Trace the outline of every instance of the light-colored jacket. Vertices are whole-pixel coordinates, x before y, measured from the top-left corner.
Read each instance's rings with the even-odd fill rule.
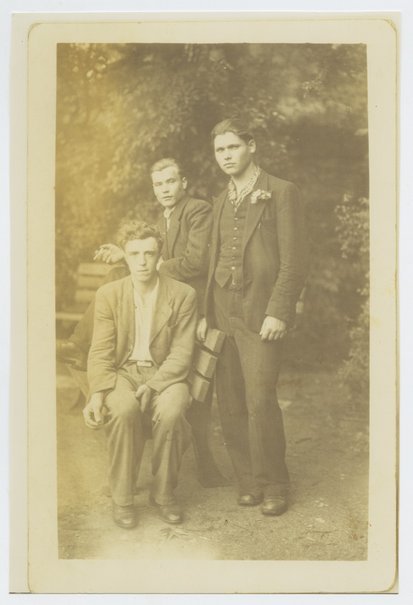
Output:
[[[165,276],[159,276],[159,288],[150,335],[150,352],[154,361],[159,368],[146,384],[159,393],[172,384],[185,381],[190,369],[194,347],[197,318],[196,293],[192,287]],[[133,349],[135,334],[135,315],[132,278],[128,276],[122,279],[106,284],[98,289],[96,296],[93,338],[89,353],[87,369],[90,393],[114,389],[116,382],[118,369],[128,360]]]

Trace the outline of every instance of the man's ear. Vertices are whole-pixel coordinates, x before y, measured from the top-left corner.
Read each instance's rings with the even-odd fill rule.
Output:
[[[256,143],[254,139],[251,139],[248,143],[248,147],[250,151],[250,153],[255,153],[256,151]]]
[[[186,190],[188,185],[188,183],[186,177],[182,177],[182,185],[184,190]]]

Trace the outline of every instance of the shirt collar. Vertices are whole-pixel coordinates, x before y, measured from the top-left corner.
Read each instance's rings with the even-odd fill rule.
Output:
[[[147,298],[145,307],[154,307],[157,297],[159,289],[159,276],[155,285],[155,286],[152,291]],[[134,287],[134,299],[135,307],[144,307],[143,303],[142,298],[138,293]]]
[[[175,204],[173,207],[169,207],[165,208],[163,212],[163,216],[167,219],[169,219],[174,210],[175,210],[176,206]]]
[[[228,197],[230,202],[234,207],[238,207],[245,197],[251,193],[256,183],[261,172],[260,166],[255,166],[255,170],[243,188],[238,192],[232,177],[228,184]]]

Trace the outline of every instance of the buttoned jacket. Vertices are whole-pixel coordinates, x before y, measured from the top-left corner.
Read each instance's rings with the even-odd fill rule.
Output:
[[[149,348],[153,360],[158,367],[156,372],[147,383],[155,392],[160,392],[172,384],[183,381],[187,378],[192,359],[197,319],[196,294],[192,287],[165,276],[159,276],[159,288],[151,327]],[[116,384],[117,372],[129,358],[133,349],[135,334],[135,312],[132,279],[130,275],[122,279],[106,284],[98,289],[96,296],[93,337],[88,359],[88,379],[91,393],[113,389]]]
[[[166,220],[162,217],[158,223],[158,227],[162,234],[164,239],[162,254],[164,261],[160,267],[160,273],[191,285],[197,292],[199,304],[203,302],[208,269],[208,258],[212,227],[212,206],[207,201],[185,196],[175,207],[170,216],[169,227],[166,231]]]
[[[292,183],[270,175],[262,170],[252,191],[243,202],[247,204],[245,228],[242,237],[242,304],[243,318],[247,326],[254,332],[259,332],[266,315],[278,318],[291,326],[294,321],[296,303],[304,285],[308,264],[308,255],[304,211],[298,188]],[[214,325],[213,302],[214,275],[220,251],[220,220],[224,204],[229,203],[227,188],[215,201],[213,209],[214,220],[210,253],[210,260],[205,303],[205,311],[209,325]],[[270,199],[258,199],[253,204],[254,193],[259,190],[271,194]]]

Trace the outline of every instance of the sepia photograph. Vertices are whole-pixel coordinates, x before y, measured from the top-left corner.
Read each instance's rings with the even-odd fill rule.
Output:
[[[34,592],[120,592],[120,576],[98,577],[101,563],[117,562],[124,571],[143,561],[138,592],[174,591],[191,592],[194,582],[183,584],[175,570],[192,564],[202,592],[318,591],[390,590],[395,577],[396,497],[395,292],[394,288],[396,199],[394,175],[388,177],[395,162],[395,85],[380,96],[396,69],[394,30],[387,24],[358,21],[343,35],[339,23],[320,21],[309,36],[301,21],[249,23],[245,18],[229,26],[225,22],[113,24],[41,25],[32,29],[29,59],[29,248],[34,254],[29,269],[29,391],[33,407],[29,407],[29,555]],[[63,573],[62,583],[41,565],[42,547]],[[216,581],[196,574],[210,562],[221,567]],[[163,586],[153,576],[160,561],[170,570]],[[252,566],[252,580],[243,580],[237,563]],[[340,580],[326,579],[326,563],[335,565]],[[49,466],[41,495],[38,481],[42,462]],[[32,345],[42,333],[45,354],[38,355]],[[376,69],[387,53],[387,81]],[[39,415],[40,401],[47,393],[46,415]],[[350,568],[359,578],[345,585]],[[302,570],[302,582],[292,579],[295,570]],[[383,438],[389,450],[382,466]],[[377,136],[383,117],[388,126]],[[130,577],[123,590],[135,586]]]
[[[59,551],[61,558],[131,557],[168,555],[220,559],[362,560],[367,558],[369,394],[369,183],[366,45],[360,44],[59,44],[57,50],[56,143],[56,274]],[[205,329],[218,330],[223,339],[206,346]],[[190,394],[182,385],[194,380]],[[161,408],[168,416],[163,427]]]

